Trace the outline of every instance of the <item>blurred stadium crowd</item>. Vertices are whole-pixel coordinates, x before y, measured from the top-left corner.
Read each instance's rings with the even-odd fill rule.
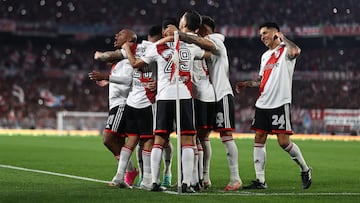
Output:
[[[178,1],[170,0],[133,0],[129,1],[107,0],[86,0],[85,2],[81,0],[38,0],[32,1],[10,0],[1,0],[0,17],[5,18],[26,21],[30,21],[72,24],[106,24],[118,26],[148,25],[156,22],[160,22],[164,16],[180,16],[184,10],[195,9],[202,14],[211,15],[219,25],[256,25],[260,22],[269,21],[267,20],[275,21],[282,25],[296,26],[301,25],[351,24],[360,22],[360,16],[358,12],[360,9],[360,5],[357,0],[328,0],[320,2],[316,0],[274,0],[270,1],[266,0],[187,0]]]
[[[284,27],[290,26],[357,25],[360,21],[360,4],[355,0],[331,0],[320,2],[313,0],[278,0],[274,1],[260,0],[229,1],[201,0],[172,1],[168,0],[135,0],[129,1],[89,0],[85,1],[75,0],[44,0],[32,1],[0,0],[0,57],[0,128],[56,128],[56,112],[61,110],[76,111],[108,111],[108,88],[100,88],[88,79],[87,73],[94,69],[108,71],[106,65],[93,60],[94,51],[112,49],[112,45],[114,31],[124,27],[139,27],[141,38],[149,27],[155,23],[160,23],[163,17],[178,16],[186,9],[195,9],[200,13],[212,16],[219,26],[246,26],[255,27],[263,21],[275,21]],[[297,36],[293,39],[301,47],[303,51],[297,62],[293,88],[293,122],[296,132],[304,132],[319,133],[325,131],[324,126],[308,129],[304,123],[304,117],[308,109],[336,108],[341,109],[359,109],[360,50],[359,37],[351,35],[337,36]],[[266,49],[257,37],[231,37],[225,41],[229,55],[231,80],[233,84],[238,80],[257,78],[260,54]],[[236,110],[237,132],[248,132],[257,93],[257,89],[247,89],[236,96]],[[8,21],[21,27],[24,22],[44,25],[50,30],[47,36],[46,32],[28,34],[8,32],[3,23]],[[103,30],[91,36],[83,36],[83,32],[77,32],[76,28],[87,30]],[[61,35],[52,36],[52,28],[61,29],[65,28]]]

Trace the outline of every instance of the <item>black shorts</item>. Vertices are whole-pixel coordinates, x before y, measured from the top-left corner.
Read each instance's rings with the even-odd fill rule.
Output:
[[[215,102],[204,102],[196,99],[194,100],[195,112],[195,125],[197,129],[208,129],[212,131],[215,118]]]
[[[176,100],[158,100],[156,103],[156,122],[154,134],[162,136],[167,135],[173,132],[175,128],[173,123],[176,123]],[[181,135],[195,135],[196,133],[194,122],[194,114],[193,99],[180,99],[180,130]]]
[[[252,122],[251,129],[257,131],[270,134],[288,134],[290,135],[294,133],[292,129],[291,119],[290,104],[286,104],[284,105],[274,109],[262,109],[255,107],[255,116]]]
[[[214,130],[217,131],[233,131],[235,127],[234,126],[234,97],[229,94],[225,96],[219,101],[215,103],[215,117]]]
[[[154,138],[153,131],[153,109],[151,104],[150,106],[143,108],[135,108],[127,105],[125,106],[126,122],[126,126],[125,131],[127,136],[139,136],[141,140],[142,139],[150,138]]]
[[[108,117],[104,131],[110,133],[117,135],[121,135],[125,133],[125,124],[126,126],[125,118],[125,114],[124,107],[125,109],[125,104],[122,104],[110,109],[108,116]]]

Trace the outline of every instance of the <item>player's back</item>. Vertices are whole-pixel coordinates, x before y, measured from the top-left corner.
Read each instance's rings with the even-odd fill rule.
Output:
[[[166,43],[164,44],[156,44],[146,55],[143,60],[148,63],[154,60],[157,62],[158,66],[157,77],[158,85],[157,100],[172,100],[176,99],[177,93],[176,85],[174,81],[175,65],[173,61],[174,59],[174,43]],[[187,99],[192,98],[192,92],[191,75],[190,71],[192,68],[195,58],[201,58],[203,55],[203,51],[198,46],[191,44],[187,44],[183,42],[180,42],[179,57],[179,74],[180,78],[179,87],[179,99]]]
[[[127,104],[135,108],[144,108],[154,103],[156,91],[150,91],[147,87],[147,83],[151,81],[152,81],[154,72],[157,69],[154,69],[154,63],[152,63],[140,69],[136,68],[135,67],[133,74],[132,86],[127,100]],[[135,56],[138,57],[144,56],[148,47],[152,45],[153,43],[143,40],[142,43],[137,45],[135,53]]]
[[[125,59],[120,61],[113,67],[111,71],[111,75],[116,76],[120,76],[124,77],[129,76],[129,81],[131,82],[122,84],[120,83],[116,83],[110,82],[109,85],[109,107],[110,109],[116,106],[121,104],[125,104],[127,98],[130,90],[132,77],[133,69],[128,60],[129,59]]]
[[[220,34],[215,33],[207,36],[207,38],[211,40],[216,46],[216,50],[215,52],[207,62],[211,81],[212,81],[214,88],[216,96],[216,100],[218,101],[226,95],[229,94],[233,95],[233,91],[230,83],[229,76],[229,64],[227,52],[226,48],[224,44],[225,37],[224,36]]]

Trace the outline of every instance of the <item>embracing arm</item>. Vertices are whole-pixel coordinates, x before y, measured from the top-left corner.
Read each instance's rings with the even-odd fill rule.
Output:
[[[117,76],[113,76],[106,73],[102,73],[98,71],[93,70],[93,71],[88,74],[90,79],[94,81],[100,81],[105,80],[113,83],[122,84],[131,84],[132,80],[132,75]]]
[[[205,38],[198,36],[194,35],[190,35],[182,32],[179,32],[179,36],[182,41],[189,43],[195,44],[203,49],[208,50],[212,52],[216,50],[216,48],[215,44],[211,41]]]
[[[216,49],[216,47],[214,43],[207,39],[196,35],[190,35],[180,31],[173,25],[168,25],[164,32],[165,34],[165,36],[173,36],[175,31],[178,31],[180,39],[185,42],[188,43],[195,44],[203,49],[211,51],[215,51]]]
[[[114,51],[106,51],[104,52],[96,51],[94,55],[94,59],[97,60],[108,62],[118,61],[123,59],[124,57],[119,49]]]
[[[132,67],[137,68],[141,68],[146,65],[146,63],[140,59],[135,58],[135,56],[132,52],[129,44],[126,41],[122,47],[126,52],[128,59]]]

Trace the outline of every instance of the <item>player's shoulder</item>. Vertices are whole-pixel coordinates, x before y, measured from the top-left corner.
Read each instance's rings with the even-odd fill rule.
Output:
[[[225,40],[225,36],[223,34],[217,33],[214,33],[207,35],[207,38],[212,41],[216,43],[223,43]]]

